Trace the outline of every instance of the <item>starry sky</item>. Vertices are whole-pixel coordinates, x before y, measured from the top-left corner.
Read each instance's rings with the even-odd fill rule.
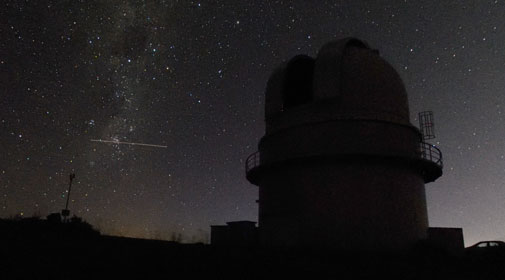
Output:
[[[257,188],[245,180],[244,161],[255,150],[263,133],[264,91],[269,74],[279,64],[298,54],[316,55],[319,48],[330,40],[353,36],[366,41],[398,70],[408,90],[412,123],[417,126],[417,111],[434,110],[437,139],[432,140],[444,153],[444,176],[426,187],[430,226],[463,227],[466,246],[481,240],[505,238],[505,127],[503,123],[505,76],[505,1],[263,1],[235,0],[195,1],[88,0],[35,1],[5,0],[0,7],[0,217],[44,215],[64,209],[70,173],[75,173],[69,209],[106,233],[125,236],[168,239],[174,233],[181,233],[185,241],[206,241],[210,225],[233,220],[257,220]],[[164,145],[168,148],[93,142],[94,139]]]

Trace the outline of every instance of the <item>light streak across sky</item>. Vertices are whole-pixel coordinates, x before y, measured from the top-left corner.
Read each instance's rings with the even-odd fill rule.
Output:
[[[148,144],[144,143],[125,142],[114,140],[109,140],[95,139],[91,139],[92,143],[93,142],[110,143],[115,144],[134,145],[139,146],[144,146],[162,148],[167,148],[167,146],[165,145]]]

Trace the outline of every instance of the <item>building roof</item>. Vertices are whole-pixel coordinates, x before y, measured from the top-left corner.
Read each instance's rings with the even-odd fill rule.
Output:
[[[304,55],[296,56],[279,67],[271,76],[267,86],[265,110],[267,119],[284,111],[298,102],[303,103],[331,102],[333,111],[345,118],[370,118],[409,124],[409,112],[407,94],[403,83],[397,71],[386,61],[380,56],[378,51],[372,49],[365,43],[355,38],[345,38],[343,39],[329,42],[320,49],[315,59]],[[289,99],[285,97],[290,95],[299,95]],[[309,94],[299,98],[300,94]]]

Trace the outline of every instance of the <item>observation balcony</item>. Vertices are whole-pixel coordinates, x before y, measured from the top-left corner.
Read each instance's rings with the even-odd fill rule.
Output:
[[[422,159],[433,162],[434,163],[441,168],[443,168],[443,163],[442,152],[436,146],[429,143],[424,142],[420,142],[420,155]]]
[[[432,144],[424,142],[420,142],[419,150],[418,154],[418,158],[409,159],[414,161],[416,166],[419,166],[423,173],[424,178],[426,183],[434,181],[442,175],[443,163],[443,158],[442,153],[439,148]],[[261,162],[260,154],[259,150],[253,153],[246,159],[245,164],[246,177],[250,182],[257,183],[257,173],[259,173],[260,165],[265,164]]]
[[[253,153],[246,159],[245,166],[246,176],[249,180],[249,175],[253,169],[259,167],[260,163],[260,153],[261,152],[257,151]]]

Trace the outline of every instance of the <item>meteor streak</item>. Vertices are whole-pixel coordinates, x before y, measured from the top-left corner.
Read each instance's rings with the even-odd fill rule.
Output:
[[[92,142],[108,143],[117,144],[134,145],[141,146],[145,146],[161,148],[167,148],[167,146],[163,145],[150,144],[142,143],[127,142],[123,142],[116,140],[109,140],[95,139],[91,139]]]

